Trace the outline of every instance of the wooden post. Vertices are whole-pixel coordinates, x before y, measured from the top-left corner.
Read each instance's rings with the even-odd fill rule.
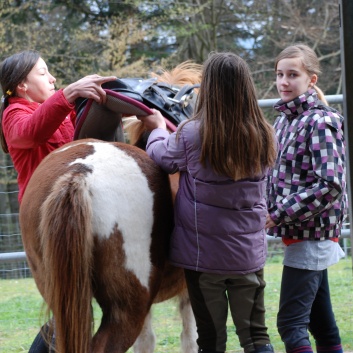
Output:
[[[353,271],[353,256],[352,252],[353,242],[353,233],[352,229],[353,223],[353,194],[351,173],[353,170],[353,69],[351,65],[353,58],[353,41],[351,37],[353,32],[353,0],[340,0],[340,35],[341,57],[341,64],[343,84],[343,113],[345,120],[344,132],[346,141],[347,153],[347,182],[348,190],[349,210],[350,234],[351,246],[352,268]]]

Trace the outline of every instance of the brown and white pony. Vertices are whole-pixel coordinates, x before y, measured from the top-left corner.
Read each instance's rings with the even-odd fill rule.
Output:
[[[22,237],[29,264],[37,286],[55,320],[55,348],[57,353],[124,353],[135,343],[134,352],[152,352],[154,348],[153,333],[150,326],[150,305],[178,296],[183,320],[182,349],[185,353],[197,352],[195,325],[187,294],[183,270],[170,265],[167,260],[168,242],[173,226],[173,195],[176,191],[177,180],[171,183],[168,176],[153,162],[141,148],[118,142],[107,142],[91,139],[84,139],[69,143],[53,152],[44,159],[31,178],[21,203],[20,218]],[[93,335],[92,301],[94,297],[102,310],[102,319],[97,332]],[[138,122],[129,126],[132,140],[139,141]],[[185,69],[184,73],[190,80],[193,69],[189,71]]]

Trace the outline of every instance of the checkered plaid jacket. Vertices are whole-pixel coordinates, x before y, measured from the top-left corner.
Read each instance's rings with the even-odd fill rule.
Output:
[[[345,145],[343,131],[343,117],[334,109],[324,105],[318,98],[315,90],[310,90],[290,102],[278,101],[274,108],[281,113],[274,123],[277,138],[279,151],[275,166],[269,173],[268,184],[268,205],[270,216],[277,225],[269,230],[269,235],[280,236],[294,239],[315,240],[321,240],[339,237],[342,224],[347,212],[346,175],[346,168]]]

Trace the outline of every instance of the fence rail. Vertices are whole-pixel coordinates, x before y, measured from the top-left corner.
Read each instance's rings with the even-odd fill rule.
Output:
[[[343,101],[343,95],[341,94],[337,95],[325,95],[325,97],[328,103],[333,104],[341,104]],[[276,99],[262,99],[258,100],[259,106],[262,108],[270,108],[280,99],[278,98]]]

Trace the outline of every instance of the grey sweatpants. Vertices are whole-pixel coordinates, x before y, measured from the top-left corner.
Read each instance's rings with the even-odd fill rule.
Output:
[[[228,313],[228,303],[240,344],[245,352],[249,353],[255,350],[255,346],[259,346],[270,344],[270,341],[265,323],[264,290],[266,284],[263,278],[263,269],[257,272],[245,275],[224,275],[205,273],[189,270],[185,270],[186,281],[191,302],[196,321],[199,336],[197,341],[199,348],[207,351],[218,352],[225,352],[226,348],[227,336],[226,324]]]

